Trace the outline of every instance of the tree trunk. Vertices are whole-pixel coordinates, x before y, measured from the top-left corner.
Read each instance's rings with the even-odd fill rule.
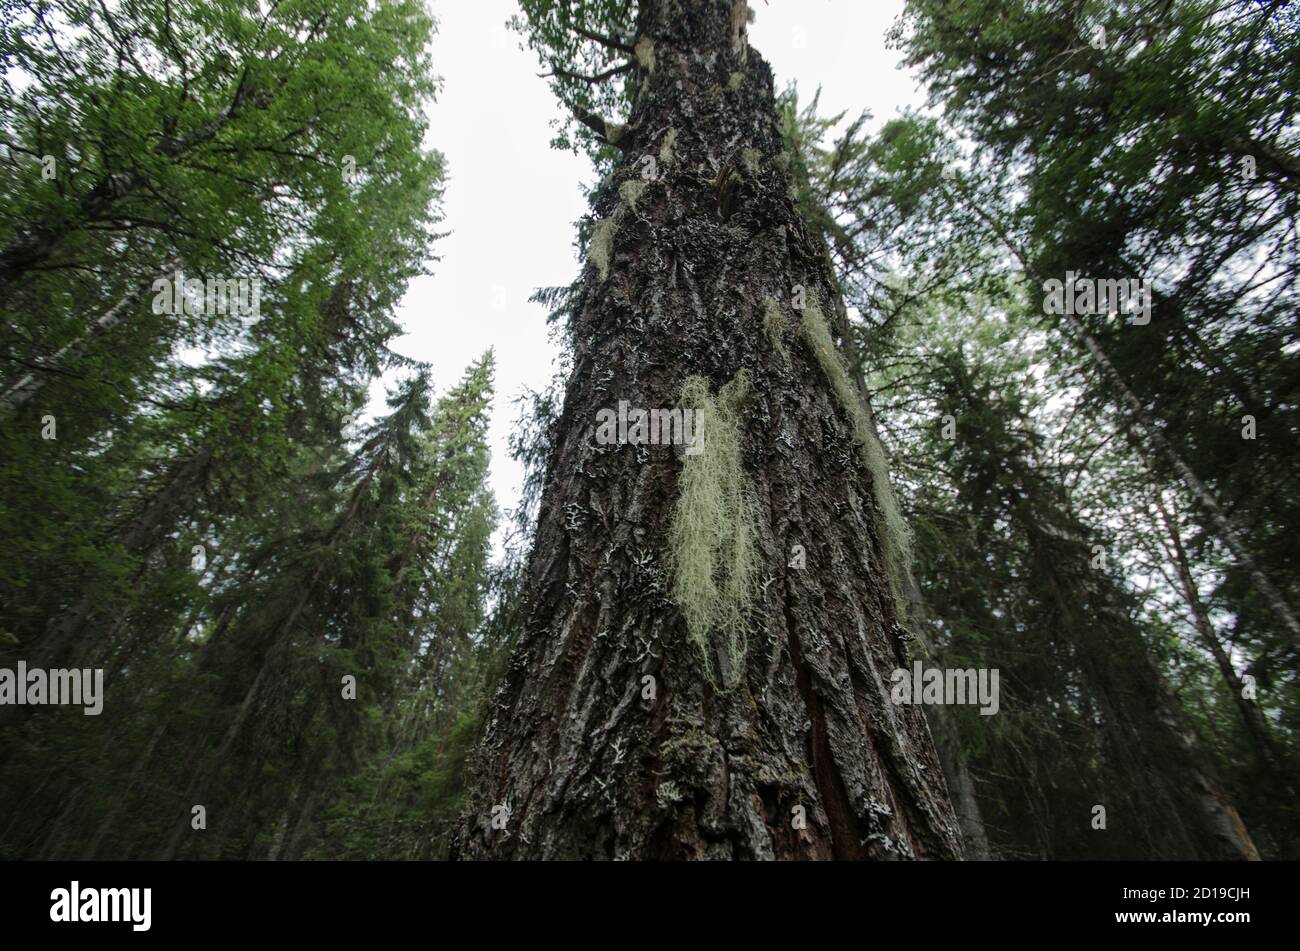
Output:
[[[480,753],[479,779],[451,853],[466,858],[956,858],[960,836],[924,716],[919,708],[890,702],[890,674],[909,663],[888,579],[880,468],[864,466],[863,408],[836,355],[814,346],[841,302],[823,249],[809,234],[790,195],[769,67],[746,46],[744,0],[641,0],[637,27],[654,52],[642,56],[637,97],[628,125],[616,136],[621,155],[596,199],[600,214],[572,323],[574,362],[549,468],[527,580],[525,622]],[[745,573],[744,532],[713,566],[725,583],[717,598],[741,611],[748,648],[728,643],[723,631],[692,626],[673,594],[684,589],[682,536],[695,549],[715,541],[674,516],[686,468],[711,455],[723,472],[715,489],[738,503],[735,520],[752,511],[754,576]],[[703,453],[690,457],[663,445],[598,445],[592,437],[599,409],[673,408],[692,377],[702,377],[721,408],[705,416]],[[738,439],[739,468],[723,464],[732,434]]]
[[[83,334],[62,347],[48,358],[42,360],[38,367],[23,375],[0,395],[0,416],[12,414],[32,399],[43,387],[50,374],[66,372],[66,365],[80,355],[89,344],[110,331],[145,292],[152,288],[154,279],[166,277],[175,266],[169,261],[162,269],[129,289],[117,302],[92,322]]]
[[[1297,800],[1294,772],[1273,739],[1265,718],[1258,705],[1245,697],[1244,684],[1238,674],[1214,627],[1207,608],[1201,598],[1181,536],[1181,530],[1157,493],[1155,501],[1168,538],[1168,550],[1182,595],[1203,644],[1211,654],[1240,715],[1247,735],[1252,743],[1256,757],[1288,802],[1293,803]],[[1288,834],[1295,835],[1297,831],[1295,820],[1290,820]]]

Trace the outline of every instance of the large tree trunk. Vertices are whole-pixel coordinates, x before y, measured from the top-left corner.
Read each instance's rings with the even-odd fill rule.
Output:
[[[890,674],[909,663],[887,573],[880,487],[863,461],[861,406],[846,406],[846,388],[812,346],[815,327],[842,307],[824,250],[810,235],[790,197],[769,67],[746,46],[744,0],[642,0],[639,12],[642,81],[630,121],[616,139],[623,153],[597,199],[601,216],[572,324],[575,358],[548,472],[527,583],[526,625],[504,680],[480,755],[480,773],[452,854],[465,858],[957,858],[958,828],[921,709],[890,702]],[[596,413],[626,399],[632,407],[674,408],[689,377],[707,379],[710,395],[729,385],[744,477],[752,486],[756,567],[745,651],[727,649],[721,631],[702,642],[673,598],[680,585],[669,539],[684,468],[727,448],[726,411],[706,417],[703,454],[685,457],[666,446],[596,445]],[[642,185],[647,156],[654,156],[658,178]],[[801,545],[807,567],[786,567]],[[809,307],[795,310],[800,285]],[[749,588],[732,572],[733,592]],[[738,399],[747,372],[750,396]]]

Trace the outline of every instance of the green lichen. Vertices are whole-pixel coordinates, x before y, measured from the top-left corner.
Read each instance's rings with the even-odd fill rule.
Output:
[[[634,51],[638,64],[648,72],[653,72],[655,67],[655,48],[652,40],[647,37],[640,37],[634,45]]]
[[[588,258],[595,266],[602,282],[608,279],[610,267],[613,255],[613,242],[618,226],[617,222],[619,211],[614,215],[597,223],[593,229],[588,243]]]
[[[670,165],[674,160],[675,145],[678,137],[678,132],[675,128],[671,127],[667,131],[661,145],[658,158],[661,165]]]
[[[784,335],[787,328],[787,322],[779,303],[776,299],[768,297],[764,303],[763,332],[774,349],[781,354],[782,358],[788,362],[789,357],[784,344]]]
[[[730,73],[728,81],[728,88],[732,93],[739,91],[744,81],[744,73],[737,71]]]
[[[816,299],[812,298],[807,303],[800,326],[800,335],[809,347],[841,407],[851,420],[863,463],[870,474],[876,503],[883,523],[880,531],[884,557],[898,613],[902,615],[906,601],[903,596],[911,562],[911,536],[890,486],[887,462],[881,445],[874,432],[868,412],[833,341],[825,318]]]
[[[683,799],[684,795],[675,781],[670,780],[660,783],[656,790],[656,799],[660,807],[665,808],[669,808],[675,803]]]
[[[749,372],[742,370],[712,398],[706,380],[698,375],[687,380],[681,391],[681,404],[703,416],[703,452],[685,457],[680,493],[668,528],[673,581],[673,597],[685,616],[688,638],[700,649],[709,681],[730,690],[739,680],[747,647],[747,628],[758,575],[757,511],[752,484],[744,472],[741,459],[742,407],[749,390]]]
[[[625,180],[619,187],[619,193],[623,203],[631,210],[635,210],[637,202],[646,188],[646,182],[638,178]]]
[[[744,148],[741,154],[743,163],[751,175],[758,176],[760,169],[761,152],[754,148]]]
[[[624,124],[617,123],[606,120],[604,124],[605,126],[605,139],[612,145],[617,145],[622,137],[626,129]]]

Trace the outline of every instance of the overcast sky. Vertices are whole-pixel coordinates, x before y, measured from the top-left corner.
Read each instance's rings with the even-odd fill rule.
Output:
[[[554,353],[548,340],[544,309],[526,300],[536,287],[568,284],[579,271],[574,224],[586,211],[581,185],[594,179],[585,158],[550,149],[550,121],[560,114],[533,52],[520,49],[520,38],[504,25],[516,9],[515,0],[429,0],[440,27],[432,47],[433,65],[445,84],[430,112],[429,144],[445,153],[448,168],[443,229],[452,232],[437,244],[431,275],[413,281],[398,311],[405,333],[395,346],[400,353],[432,364],[439,393],[455,383],[466,365],[492,346],[496,355],[496,391],[490,435],[493,489],[503,511],[516,503],[523,471],[507,454],[508,437],[517,415],[511,401],[526,387],[541,389],[553,374]],[[912,79],[898,68],[898,52],[885,47],[885,33],[903,6],[900,0],[751,0],[757,15],[749,33],[751,45],[773,65],[778,90],[794,79],[805,97],[822,87],[822,113],[871,111],[876,126],[907,105],[920,105],[924,97]],[[372,409],[381,408],[382,387],[377,387]]]

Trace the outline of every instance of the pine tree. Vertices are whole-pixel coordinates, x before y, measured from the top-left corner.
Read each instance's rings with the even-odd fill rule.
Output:
[[[586,230],[588,264],[568,311],[573,364],[554,438],[525,587],[525,621],[481,750],[478,786],[454,850],[461,857],[732,857],[949,858],[958,854],[957,828],[922,713],[890,702],[887,676],[907,659],[891,576],[900,573],[907,543],[867,408],[834,343],[845,317],[826,251],[792,200],[770,69],[747,44],[747,3],[642,1],[572,8],[565,4],[525,2],[527,36],[550,66],[557,93],[575,110],[578,141],[593,144],[607,176],[594,196],[595,219]],[[687,409],[704,415],[704,451],[679,455],[666,445],[602,444],[594,432],[599,413],[622,400],[637,408]],[[627,109],[626,121],[606,118],[613,108]]]

